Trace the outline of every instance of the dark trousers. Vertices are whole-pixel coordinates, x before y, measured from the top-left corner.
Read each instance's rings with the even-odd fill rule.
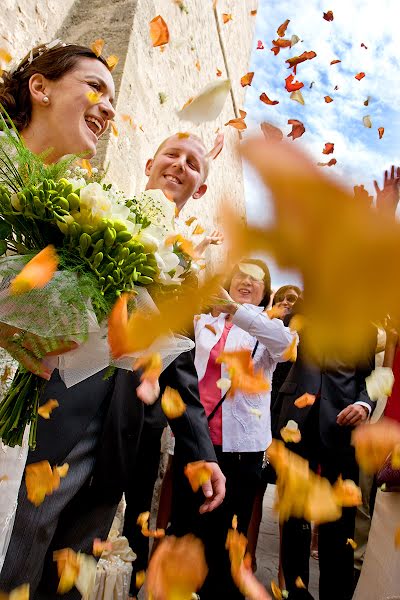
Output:
[[[200,491],[196,497],[192,492],[187,482],[182,477],[182,470],[174,464],[174,491],[172,517],[172,532],[176,535],[183,535],[191,531],[204,542],[205,554],[209,572],[204,584],[199,593],[202,600],[214,600],[218,598],[228,598],[232,600],[239,600],[244,598],[235,585],[231,576],[229,556],[225,546],[228,531],[232,526],[232,517],[237,514],[238,530],[246,535],[251,515],[262,466],[263,452],[225,453],[216,445],[215,449],[219,465],[226,478],[226,495],[222,505],[212,512],[200,515],[198,511],[200,504],[205,500]]]
[[[157,480],[160,458],[161,439],[163,428],[154,428],[145,424],[142,431],[135,470],[129,485],[125,489],[126,508],[124,522],[123,535],[127,537],[130,546],[137,556],[133,564],[133,573],[131,581],[131,594],[136,595],[135,574],[139,571],[147,569],[149,550],[149,539],[141,533],[141,527],[137,525],[137,519],[140,514],[151,509],[154,486]]]
[[[319,588],[319,600],[351,600],[354,589],[354,551],[346,541],[354,536],[356,508],[343,508],[341,518],[335,522],[320,524],[318,532],[319,567],[320,571]],[[358,483],[358,468],[352,447],[329,449],[324,446],[319,439],[318,416],[318,405],[313,412],[312,418],[299,447],[299,453],[310,462],[311,468],[315,471],[319,465],[321,476],[325,477],[333,484],[340,475],[345,479],[351,479]],[[287,591],[296,593],[296,588],[295,579],[300,576],[304,583],[308,586],[309,578],[309,565],[311,534],[311,524],[303,519],[290,518],[283,526],[282,537],[282,563]],[[297,451],[296,445],[290,444],[290,450]]]
[[[25,482],[21,484],[14,527],[0,578],[0,590],[9,591],[24,583],[29,583],[32,600],[52,600],[57,597],[58,576],[53,556],[54,551],[68,547],[92,555],[93,541],[96,537],[103,539],[107,538],[118,504],[105,501],[89,486],[95,460],[95,452],[102,424],[102,416],[100,412],[91,422],[82,438],[65,459],[69,466],[68,475],[62,480],[59,488],[38,507],[34,506],[27,498]],[[62,597],[69,600],[80,600],[81,594],[74,588]]]

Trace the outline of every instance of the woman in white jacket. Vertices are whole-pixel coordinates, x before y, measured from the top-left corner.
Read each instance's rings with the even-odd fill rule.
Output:
[[[195,334],[196,350],[195,363],[199,380],[200,397],[209,420],[210,433],[221,469],[226,477],[226,498],[216,513],[202,516],[201,536],[205,544],[209,575],[200,593],[202,600],[221,598],[243,598],[231,580],[228,554],[225,548],[226,535],[232,523],[233,515],[237,516],[238,530],[246,534],[262,465],[264,452],[271,443],[270,402],[270,391],[249,395],[239,391],[225,399],[225,391],[217,386],[217,381],[229,377],[225,366],[215,362],[221,352],[247,349],[251,350],[256,371],[262,369],[267,380],[271,381],[273,372],[278,362],[287,360],[285,353],[293,342],[295,334],[285,327],[280,319],[270,319],[265,310],[269,302],[271,291],[270,273],[267,266],[261,261],[253,259],[245,259],[234,268],[225,290],[221,292],[222,302],[213,308],[210,313],[201,315],[195,319]]]

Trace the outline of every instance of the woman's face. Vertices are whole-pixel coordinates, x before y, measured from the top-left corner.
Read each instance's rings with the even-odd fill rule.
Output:
[[[293,306],[297,300],[299,296],[295,289],[290,288],[286,290],[281,294],[277,294],[275,298],[275,302],[274,306],[280,307],[284,308],[288,315],[292,310]]]
[[[99,137],[106,131],[110,120],[116,115],[113,106],[115,91],[114,83],[110,72],[106,66],[96,59],[83,57],[79,59],[74,69],[65,74],[62,78],[55,81],[45,79],[43,93],[49,97],[49,104],[41,109],[41,120],[38,127],[47,129],[43,131],[46,148],[53,148],[52,158],[56,160],[65,154],[80,154],[85,153],[85,158],[92,158],[96,153],[96,149]],[[94,103],[89,97],[91,92],[101,94],[98,103]],[[34,105],[31,125],[34,126],[35,110]]]
[[[254,277],[241,271],[240,269],[236,269],[232,278],[229,290],[229,294],[235,302],[242,304],[245,303],[252,304],[258,306],[261,302],[264,296],[265,290],[265,286],[263,280]]]

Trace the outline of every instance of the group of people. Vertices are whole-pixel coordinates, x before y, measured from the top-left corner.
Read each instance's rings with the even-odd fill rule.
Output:
[[[358,481],[358,468],[350,441],[352,428],[368,420],[375,407],[366,390],[365,377],[373,371],[377,332],[371,325],[371,342],[364,364],[348,365],[331,358],[314,365],[303,355],[301,338],[296,361],[290,361],[288,349],[296,347],[299,335],[290,328],[290,316],[301,311],[301,289],[292,283],[272,293],[270,273],[265,262],[247,257],[234,266],[210,311],[194,317],[194,349],[178,356],[160,375],[160,395],[168,385],[178,391],[187,407],[182,416],[169,420],[175,445],[169,473],[169,491],[162,490],[159,516],[176,536],[192,532],[203,541],[209,573],[199,593],[201,599],[244,598],[233,581],[225,542],[235,514],[238,530],[247,536],[254,559],[265,488],[273,479],[264,455],[267,448],[290,418],[297,422],[302,434],[301,442],[289,448],[309,461],[311,468],[334,483],[340,476]],[[126,500],[124,532],[137,556],[135,572],[147,568],[148,540],[142,536],[136,521],[140,513],[149,510],[160,459],[161,436],[167,423],[159,402],[147,407],[136,394],[141,374],[120,369],[106,379],[102,371],[67,389],[56,368],[44,387],[41,404],[54,397],[60,405],[49,420],[39,419],[36,450],[6,455],[17,463],[14,480],[0,483],[16,486],[15,502],[1,509],[2,527],[0,590],[9,591],[28,581],[32,599],[54,599],[59,582],[52,552],[67,547],[90,554],[94,538],[106,539],[123,493]],[[0,102],[30,150],[38,154],[52,148],[45,160],[56,162],[66,154],[95,155],[97,142],[114,116],[114,82],[105,60],[83,46],[58,44],[34,49],[13,73],[4,73],[0,89]],[[144,168],[148,179],[146,189],[159,189],[175,202],[179,212],[190,198],[200,200],[207,190],[208,152],[198,136],[174,134],[162,142]],[[354,538],[355,508],[345,508],[338,522],[319,525],[320,600],[351,600],[354,591],[353,548],[346,541]],[[291,517],[281,528],[281,581],[291,598],[312,597],[297,585],[298,577],[308,586],[311,524]],[[254,367],[272,382],[272,390],[251,393],[235,390],[230,392],[220,382],[227,379],[227,369],[218,359],[221,353],[244,350],[250,351]],[[69,464],[69,471],[59,489],[37,508],[29,501],[22,476],[24,465],[47,459],[51,465]],[[211,477],[195,495],[183,473],[188,463],[202,460],[210,469]],[[305,392],[316,396],[314,405],[300,411],[293,402]],[[216,231],[201,243],[201,251],[223,240]],[[94,105],[87,94],[93,91],[102,94]],[[80,596],[75,588],[64,596],[72,600]],[[7,348],[7,338],[1,333],[0,346]],[[131,597],[138,591],[132,576]]]

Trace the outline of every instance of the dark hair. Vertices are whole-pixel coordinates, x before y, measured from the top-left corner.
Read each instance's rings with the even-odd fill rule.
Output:
[[[271,278],[269,269],[267,265],[262,261],[258,259],[244,258],[239,263],[244,263],[253,264],[259,267],[263,270],[264,274],[264,295],[259,305],[260,306],[268,307],[272,291],[271,288]],[[224,287],[228,292],[235,272],[239,269],[238,265],[235,265],[229,277],[226,281]]]
[[[284,295],[287,291],[292,290],[294,290],[298,295],[300,297],[302,293],[302,291],[298,286],[294,285],[284,285],[279,288],[275,293],[273,298],[272,305],[275,305],[277,301],[277,296],[279,299],[279,296]]]
[[[29,81],[32,75],[39,73],[50,80],[58,80],[74,68],[80,58],[90,58],[99,60],[108,68],[106,60],[102,57],[95,54],[90,48],[78,45],[64,45],[60,42],[51,48],[44,44],[37,46],[29,52],[13,72],[3,72],[2,77],[3,81],[0,85],[0,104],[11,118],[16,128],[21,131],[29,125],[31,119],[32,107],[29,88]]]

